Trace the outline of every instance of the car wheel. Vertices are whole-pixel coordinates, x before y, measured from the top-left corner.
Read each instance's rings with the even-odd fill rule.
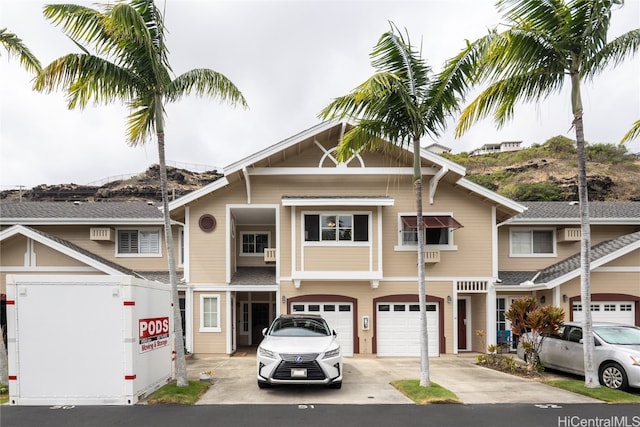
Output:
[[[329,385],[329,388],[336,389],[341,389],[342,385],[342,381],[337,381],[339,382],[334,382]]]
[[[600,383],[610,388],[618,390],[625,390],[628,386],[628,381],[626,373],[620,365],[616,363],[608,363],[601,368],[599,373],[599,377]]]
[[[272,385],[268,383],[263,381],[257,381],[257,384],[259,389],[264,389],[272,387],[270,386]]]

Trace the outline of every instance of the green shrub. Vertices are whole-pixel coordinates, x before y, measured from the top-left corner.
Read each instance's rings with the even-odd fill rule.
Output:
[[[605,144],[600,143],[598,144],[588,145],[585,149],[585,153],[588,161],[602,163],[621,163],[629,160],[629,156],[627,153],[626,147],[622,145]]]
[[[559,155],[575,155],[577,151],[576,150],[576,141],[560,135],[555,137],[551,138],[544,143],[543,146],[549,153]]]
[[[536,182],[532,183],[528,183],[510,184],[498,192],[504,196],[517,201],[561,201],[563,198],[562,193],[556,184],[548,182]]]

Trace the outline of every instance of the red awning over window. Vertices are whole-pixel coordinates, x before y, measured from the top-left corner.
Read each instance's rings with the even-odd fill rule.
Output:
[[[423,215],[423,223],[425,228],[447,228],[456,229],[464,227],[459,222],[452,217],[448,216],[433,216]],[[417,216],[403,216],[402,219],[407,228],[417,228]]]

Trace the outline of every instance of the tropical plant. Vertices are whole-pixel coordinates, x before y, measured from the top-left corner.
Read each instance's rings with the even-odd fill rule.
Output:
[[[492,30],[485,36],[467,45],[463,52],[477,59],[476,65],[478,73],[476,82],[488,82],[488,86],[463,110],[456,129],[457,137],[468,130],[474,122],[493,113],[493,117],[499,128],[512,118],[516,104],[520,102],[540,102],[555,93],[559,93],[567,79],[571,87],[572,124],[575,130],[578,166],[578,185],[581,225],[581,299],[583,306],[589,307],[591,298],[590,273],[590,234],[583,113],[581,94],[583,81],[594,79],[608,67],[616,65],[636,53],[640,45],[640,29],[631,30],[608,42],[607,36],[614,7],[623,5],[623,0],[498,0],[496,4],[508,24],[505,31]],[[594,359],[594,342],[591,314],[587,309],[583,320],[585,371],[585,386],[591,388],[599,386]]]
[[[422,217],[422,177],[420,139],[426,135],[437,137],[445,127],[447,119],[459,106],[459,98],[467,88],[465,82],[470,76],[470,67],[457,67],[450,65],[436,78],[409,40],[409,35],[403,36],[394,24],[390,23],[391,30],[383,34],[370,55],[372,65],[377,72],[348,94],[335,99],[319,113],[322,118],[347,118],[355,120],[355,126],[345,133],[337,148],[338,161],[346,161],[359,151],[405,147],[413,151],[413,185],[416,199],[419,302],[420,312],[421,386],[429,386],[428,336],[427,331],[424,250],[424,227]]]
[[[41,66],[40,62],[37,58],[28,48],[19,37],[12,33],[7,31],[7,27],[0,30],[0,42],[8,52],[9,56],[13,56],[14,55],[18,57],[21,64],[26,70],[38,74],[41,70]]]
[[[556,334],[559,328],[563,326],[565,314],[562,308],[549,305],[539,306],[535,298],[531,297],[524,297],[513,301],[509,309],[505,313],[505,318],[511,322],[511,329],[513,334],[518,336],[525,353],[525,359],[529,371],[533,371],[539,367],[539,354],[545,337]]]
[[[68,93],[68,109],[83,108],[90,101],[105,104],[117,101],[125,102],[130,110],[127,129],[128,144],[133,145],[143,144],[155,134],[157,138],[166,248],[172,293],[174,325],[174,349],[176,357],[176,381],[179,388],[188,385],[177,279],[168,197],[165,146],[164,103],[177,101],[193,92],[197,95],[214,97],[231,104],[246,107],[246,101],[234,84],[223,75],[211,69],[193,69],[173,78],[165,42],[165,28],[162,14],[152,0],[132,0],[128,3],[120,2],[102,5],[100,9],[70,4],[53,4],[45,7],[44,14],[54,25],[59,26],[83,52],[68,54],[57,59],[43,69],[34,86],[36,90],[49,92],[60,87]],[[83,42],[95,49],[93,54]]]

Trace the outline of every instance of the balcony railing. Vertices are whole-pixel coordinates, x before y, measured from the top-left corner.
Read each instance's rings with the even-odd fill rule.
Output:
[[[264,262],[268,263],[275,262],[276,262],[276,248],[265,248],[264,251]]]

